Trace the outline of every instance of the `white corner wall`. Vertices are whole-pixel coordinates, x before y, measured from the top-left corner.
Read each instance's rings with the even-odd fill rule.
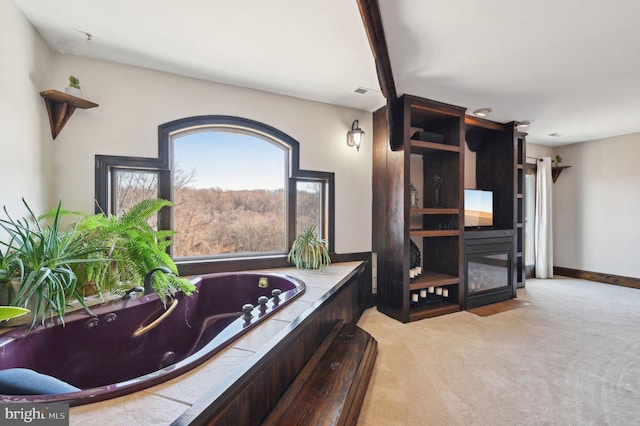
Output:
[[[51,167],[49,162],[50,144],[43,144],[43,140],[50,136],[50,132],[45,104],[39,92],[46,89],[49,84],[51,61],[51,53],[43,40],[11,0],[0,0],[0,53],[2,57],[0,64],[0,126],[2,133],[0,140],[0,148],[3,160],[0,169],[0,208],[5,206],[11,215],[19,217],[26,213],[21,201],[23,197],[36,212],[41,212],[49,202],[49,187]]]
[[[98,108],[76,111],[54,142],[48,141],[53,147],[53,162],[54,196],[61,197],[66,208],[94,211],[94,167],[96,154],[157,157],[157,134],[159,124],[191,116],[215,114],[238,116],[258,121],[277,128],[300,142],[300,169],[335,172],[336,206],[336,253],[371,251],[372,157],[372,113],[315,102],[249,89],[213,83],[111,62],[53,53],[52,89],[63,90],[71,73],[80,79],[85,98],[99,104]],[[346,134],[356,118],[365,132],[365,140],[359,152],[346,146]]]
[[[555,152],[563,157],[563,165],[571,165],[571,169],[565,169],[554,185],[554,265],[568,268],[601,273],[640,278],[640,263],[637,246],[640,239],[639,213],[640,207],[640,167],[638,163],[640,156],[640,133],[557,147]]]
[[[555,155],[553,148],[547,146],[529,143],[526,143],[526,157],[527,155],[526,163],[535,163],[535,158],[549,157],[553,159]]]

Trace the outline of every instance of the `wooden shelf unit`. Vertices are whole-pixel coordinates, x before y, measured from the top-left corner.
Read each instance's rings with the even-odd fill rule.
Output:
[[[435,305],[427,308],[423,307],[411,308],[409,315],[409,321],[415,321],[427,318],[430,318],[460,311],[461,310],[459,304],[455,303],[444,303],[440,305]]]
[[[509,238],[512,242],[512,281],[514,285],[512,290],[511,297],[516,297],[516,287],[524,287],[525,273],[524,257],[525,245],[525,186],[526,164],[526,134],[517,131],[517,122],[499,123],[473,117],[466,117],[466,140],[470,150],[476,152],[476,183],[478,189],[489,190],[493,192],[494,202],[493,231],[509,231]]]
[[[440,143],[428,142],[423,141],[411,140],[410,142],[411,152],[417,154],[428,154],[432,151],[460,152],[460,146],[453,146]]]
[[[404,95],[374,113],[373,196],[373,245],[378,257],[377,278],[377,304],[380,311],[403,322],[412,321],[458,311],[464,306],[464,287],[460,278],[463,274],[463,225],[464,119],[464,108],[412,96]],[[420,248],[422,274],[416,278],[410,278],[410,239]],[[412,294],[431,287],[447,288],[448,298],[431,296],[412,303]],[[412,208],[410,204],[410,184],[413,180],[418,184],[420,205]],[[438,135],[432,140],[416,140],[411,138],[416,132]],[[437,191],[434,182],[436,175],[441,179],[441,186]]]
[[[410,290],[417,290],[431,287],[453,285],[459,283],[459,278],[451,275],[435,272],[427,271],[422,273],[419,277],[410,279]]]
[[[456,208],[442,208],[434,207],[432,208],[411,208],[410,213],[412,215],[433,215],[446,214],[457,215],[460,213],[460,209]]]
[[[50,123],[53,139],[55,139],[66,124],[77,108],[86,109],[98,107],[99,105],[90,101],[55,90],[47,90],[39,93],[44,98]]]
[[[525,225],[526,213],[525,185],[526,167],[526,133],[516,132],[516,144],[515,151],[516,155],[515,159],[516,163],[516,177],[515,181],[517,198],[515,207],[516,211],[515,218],[515,256],[514,260],[516,273],[515,281],[517,288],[521,288],[525,287],[526,276],[525,259],[525,235],[526,229]]]
[[[438,237],[457,236],[461,235],[459,230],[434,230],[414,229],[410,229],[410,237]]]

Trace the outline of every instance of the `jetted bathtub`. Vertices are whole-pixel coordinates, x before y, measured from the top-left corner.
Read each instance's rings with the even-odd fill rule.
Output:
[[[47,402],[66,402],[72,405],[80,405],[99,401],[138,391],[177,376],[204,362],[261,321],[304,292],[305,286],[302,281],[285,275],[238,272],[202,275],[192,279],[198,290],[188,298],[181,293],[164,307],[156,293],[92,308],[95,318],[81,310],[65,316],[65,326],[58,324],[52,327],[38,327],[25,336],[25,326],[0,335],[0,371],[21,374],[25,371],[79,390],[62,393],[30,395],[0,395],[0,403]],[[251,311],[249,304],[256,306]]]

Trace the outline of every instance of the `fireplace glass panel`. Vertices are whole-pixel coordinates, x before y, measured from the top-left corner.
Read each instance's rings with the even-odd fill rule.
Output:
[[[507,287],[509,286],[509,257],[507,253],[499,254],[481,254],[472,256],[468,260],[468,281],[467,286],[468,290],[468,294],[471,294],[493,289]]]

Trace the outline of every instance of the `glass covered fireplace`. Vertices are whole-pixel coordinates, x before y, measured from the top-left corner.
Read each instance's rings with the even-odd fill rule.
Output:
[[[471,308],[509,299],[515,297],[513,270],[513,235],[508,235],[509,231],[474,231],[465,233],[465,284],[466,308]]]

